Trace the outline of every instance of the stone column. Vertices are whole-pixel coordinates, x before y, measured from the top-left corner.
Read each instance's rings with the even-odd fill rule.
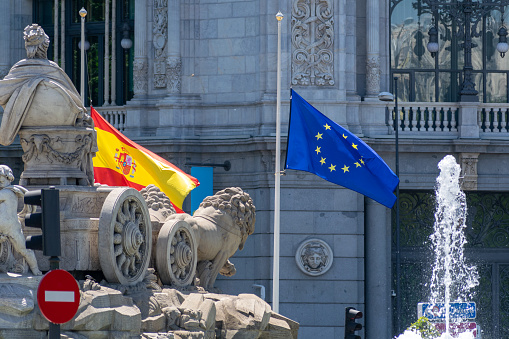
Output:
[[[146,95],[148,90],[148,71],[147,40],[147,0],[135,0],[135,12],[134,35],[134,59],[133,66],[134,96],[137,97]]]
[[[0,39],[0,80],[9,72],[11,66],[10,57],[11,46],[10,43],[11,40],[8,36]],[[0,30],[6,34],[10,34],[11,30],[11,11],[10,7],[11,5],[11,1],[2,1],[0,4]]]
[[[110,54],[109,47],[109,42],[110,36],[109,38],[110,12],[110,0],[105,0],[105,36],[104,59],[104,101],[103,106],[108,106],[110,97],[109,92],[109,80],[110,82],[109,73]]]
[[[60,38],[61,36],[60,42],[61,40],[60,47],[60,59],[61,63],[60,66],[65,72],[65,32],[66,28],[65,21],[65,5],[66,1],[64,0],[62,1],[61,2],[61,14],[60,18],[61,22],[61,29]]]
[[[181,70],[182,66],[180,46],[180,0],[168,0],[168,41],[166,65],[167,85],[167,90],[169,94],[181,93]]]
[[[391,235],[390,210],[373,200],[366,197],[365,200],[365,293],[366,297],[365,320],[366,338],[391,338],[391,280],[390,276],[391,260]]]
[[[112,40],[111,47],[112,45],[111,58],[111,104],[116,106],[116,49],[116,0],[113,0],[112,3]]]
[[[379,21],[380,11],[380,0],[367,0],[366,7],[367,52],[366,69],[366,97],[377,97],[380,92],[380,76],[381,72],[380,61],[380,48],[379,44],[380,36],[380,25]]]
[[[59,6],[59,0],[54,0],[54,35],[52,43],[53,43],[54,51],[53,61],[57,63],[58,64],[59,63],[58,50],[58,39],[59,41],[58,35],[59,37],[58,30],[58,26],[59,20],[58,22],[59,14],[59,10],[58,12]]]

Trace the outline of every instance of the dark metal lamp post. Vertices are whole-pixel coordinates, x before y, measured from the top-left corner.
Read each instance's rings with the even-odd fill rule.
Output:
[[[473,81],[472,48],[478,47],[472,41],[472,37],[478,37],[483,33],[477,31],[477,25],[491,10],[497,10],[502,13],[502,19],[504,12],[504,7],[509,4],[509,0],[481,0],[477,1],[467,0],[460,1],[440,0],[421,0],[430,7],[431,12],[437,17],[440,11],[456,22],[459,28],[457,35],[463,39],[464,58],[463,77],[463,81],[460,93],[461,97],[461,101],[478,102],[478,92]],[[430,39],[426,49],[432,54],[433,58],[439,50],[438,31],[434,23],[428,33]],[[507,41],[507,31],[502,20],[501,27],[498,32],[499,38],[497,49],[503,58],[509,48]]]
[[[400,319],[401,313],[401,300],[400,285],[401,265],[400,242],[400,211],[399,182],[396,188],[396,201],[395,205],[396,209],[395,211],[396,215],[396,228],[395,232],[396,260],[395,270],[396,280],[396,312],[397,316],[396,321],[396,326],[398,333],[401,332],[401,323]],[[394,77],[394,95],[388,92],[381,92],[378,97],[380,101],[394,101],[395,103],[394,111],[395,115],[395,174],[399,179],[399,121],[398,98],[398,77]]]

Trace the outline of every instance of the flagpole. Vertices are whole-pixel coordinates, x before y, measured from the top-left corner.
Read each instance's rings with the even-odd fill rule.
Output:
[[[273,265],[273,303],[272,308],[275,313],[279,313],[279,268],[280,246],[280,175],[281,177],[280,165],[281,149],[280,140],[281,118],[280,120],[281,97],[281,22],[283,18],[283,14],[279,11],[276,15],[276,19],[278,20],[278,34],[277,57],[277,94],[276,117],[276,129],[275,180],[275,191],[274,224],[274,242]]]
[[[81,78],[80,85],[80,91],[82,104],[84,107],[85,103],[85,59],[84,54],[85,56],[85,17],[87,14],[87,12],[83,6],[82,9],[78,12],[81,17],[81,45],[80,43],[81,49],[81,72],[80,74]]]

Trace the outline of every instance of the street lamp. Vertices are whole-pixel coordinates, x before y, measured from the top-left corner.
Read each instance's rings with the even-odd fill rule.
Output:
[[[421,0],[428,5],[435,18],[438,18],[439,11],[455,22],[459,28],[457,34],[458,37],[463,39],[464,58],[463,77],[463,81],[460,93],[461,97],[460,101],[474,102],[478,102],[478,92],[473,81],[472,48],[477,47],[472,41],[472,37],[480,37],[483,32],[476,29],[477,25],[491,10],[496,10],[502,13],[502,19],[504,14],[504,7],[509,4],[509,0],[494,0],[486,1],[459,0],[455,1],[445,0]],[[429,41],[427,48],[434,58],[439,49],[438,36],[438,31],[434,22],[429,31]],[[498,32],[499,38],[497,49],[503,58],[509,48],[507,41],[507,31],[502,20],[501,26]]]
[[[396,263],[395,267],[396,281],[396,312],[397,316],[396,321],[396,327],[399,334],[401,331],[401,324],[400,320],[401,310],[401,301],[400,284],[401,266],[400,243],[400,211],[399,182],[396,188],[396,225],[395,238],[396,245]],[[394,125],[395,129],[395,174],[399,179],[399,130],[400,126],[399,121],[398,98],[398,77],[394,77],[394,94],[387,92],[381,92],[378,97],[380,101],[394,101],[395,105],[394,109],[395,115],[395,121]]]
[[[81,55],[81,70],[80,77],[81,75],[80,87],[80,91],[82,104],[84,107],[85,103],[85,51],[86,47],[85,38],[85,18],[87,14],[87,11],[82,7],[82,8],[79,12],[80,17],[81,15],[81,39],[80,43]]]

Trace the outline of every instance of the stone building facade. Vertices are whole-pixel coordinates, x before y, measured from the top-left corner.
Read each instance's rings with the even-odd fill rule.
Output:
[[[272,302],[272,276],[276,111],[277,30],[276,12],[282,11],[282,155],[284,160],[291,87],[328,117],[362,138],[394,169],[396,160],[394,125],[391,113],[394,104],[378,101],[379,91],[393,91],[392,76],[397,74],[397,66],[391,66],[391,46],[397,39],[390,30],[390,7],[402,1],[352,0],[138,0],[120,1],[83,1],[94,21],[86,24],[91,46],[88,53],[96,53],[97,64],[89,63],[87,71],[95,88],[90,89],[93,105],[127,136],[189,172],[191,163],[213,164],[231,161],[231,170],[214,168],[214,191],[231,186],[240,186],[252,196],[257,209],[256,229],[244,248],[231,259],[238,269],[235,277],[218,279],[217,286],[225,293],[260,293],[264,288],[267,301]],[[280,313],[300,323],[299,337],[339,338],[343,336],[345,307],[352,306],[364,312],[362,338],[392,338],[400,329],[395,298],[394,257],[399,252],[404,262],[413,260],[412,245],[400,252],[394,248],[391,210],[355,192],[329,183],[311,174],[288,170],[281,178]],[[399,163],[402,195],[433,190],[438,172],[437,163],[447,154],[453,154],[464,169],[464,189],[498,195],[509,191],[507,103],[480,102],[411,102],[403,90],[400,98]],[[39,19],[57,46],[51,54],[79,85],[77,60],[71,50],[76,47],[79,24],[74,11],[82,2],[68,0],[9,0],[0,2],[0,26],[4,35],[0,41],[0,75],[4,75],[13,64],[24,57],[21,33],[25,26]],[[504,271],[509,262],[505,243],[494,250],[492,271],[499,277],[491,286],[502,291]],[[12,146],[0,148],[0,162],[9,165],[18,175],[22,172],[21,148],[16,141]],[[320,262],[309,265],[306,246],[322,256]],[[130,49],[121,48],[122,38],[128,38],[134,43]],[[509,321],[507,313],[498,312],[499,321]],[[328,267],[317,275],[320,265]],[[506,231],[502,223],[498,230]],[[509,334],[499,333],[505,339]]]

